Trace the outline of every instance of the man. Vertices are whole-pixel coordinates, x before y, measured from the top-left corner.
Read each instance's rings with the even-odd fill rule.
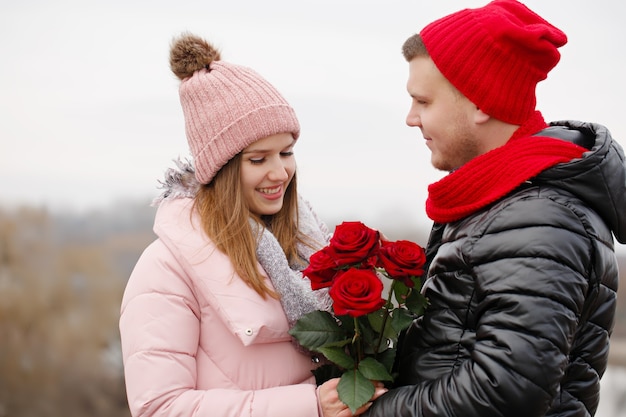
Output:
[[[593,416],[599,403],[600,378],[606,369],[610,335],[614,324],[618,275],[612,234],[620,243],[626,243],[626,170],[623,151],[602,125],[573,121],[553,122],[549,127],[536,109],[535,87],[561,59],[558,49],[568,41],[565,34],[516,0],[496,0],[480,8],[462,10],[428,24],[419,34],[408,39],[402,48],[410,70],[407,88],[412,100],[406,124],[420,128],[434,167],[451,173],[430,186],[425,210],[434,223],[427,250],[429,266],[424,291],[430,302],[424,316],[415,321],[406,334],[396,361],[399,373],[396,387],[378,399],[368,413],[369,417],[444,416]]]

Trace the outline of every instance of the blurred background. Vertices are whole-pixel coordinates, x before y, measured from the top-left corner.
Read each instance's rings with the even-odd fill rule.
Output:
[[[425,245],[430,223],[423,212],[427,186],[444,175],[433,169],[419,130],[406,127],[403,121],[410,102],[405,90],[407,67],[399,51],[404,40],[430,21],[461,8],[482,6],[486,1],[356,0],[253,1],[79,0],[0,2],[0,288],[0,417],[128,416],[117,327],[121,297],[127,279],[142,250],[153,240],[151,200],[158,195],[158,181],[174,159],[188,155],[175,77],[168,71],[169,44],[174,36],[188,30],[209,39],[222,50],[222,59],[252,67],[275,84],[297,110],[303,129],[296,149],[300,190],[331,227],[345,220],[360,220],[395,239],[409,239]],[[538,106],[547,120],[576,119],[605,123],[622,146],[626,145],[626,128],[621,100],[626,94],[626,81],[620,71],[626,64],[626,54],[620,44],[626,39],[626,4],[616,0],[529,1],[525,3],[566,32],[570,42],[561,49],[562,61],[539,86]],[[626,284],[618,294],[620,305],[612,342],[610,367],[603,379],[599,417],[626,417]],[[617,245],[622,279],[626,273],[626,247]]]

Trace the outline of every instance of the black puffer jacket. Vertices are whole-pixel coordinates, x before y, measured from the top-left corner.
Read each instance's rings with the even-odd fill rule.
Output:
[[[422,318],[415,322],[406,335],[399,358],[399,386],[376,401],[367,415],[371,417],[446,416],[482,417],[497,416],[586,416],[594,414],[599,402],[599,381],[607,365],[608,343],[614,322],[618,273],[612,233],[623,244],[626,240],[626,169],[623,151],[603,126],[576,122],[558,122],[542,134],[587,143],[588,151],[582,159],[552,167],[496,203],[460,221],[434,227],[429,244],[430,263],[426,294],[431,304]]]

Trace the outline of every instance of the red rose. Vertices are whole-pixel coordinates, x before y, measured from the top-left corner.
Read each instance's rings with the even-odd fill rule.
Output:
[[[379,247],[380,243],[379,232],[372,229],[360,222],[344,222],[335,228],[334,234],[330,241],[330,247],[335,258],[339,265],[352,264],[367,261],[376,251]]]
[[[334,259],[331,255],[329,247],[326,247],[311,255],[309,266],[302,271],[304,276],[308,277],[311,283],[311,288],[314,290],[331,286],[333,278],[336,276],[337,272],[336,267],[337,265]]]
[[[404,240],[400,240],[395,242],[383,241],[378,254],[379,259],[377,266],[384,268],[391,277],[391,278],[403,281],[407,287],[413,287],[414,283],[410,278],[414,276],[419,277],[424,273],[423,269],[426,259],[424,249],[416,243]]]
[[[336,315],[348,315],[355,317],[366,315],[379,309],[384,305],[385,301],[381,296],[383,289],[383,284],[373,270],[356,269],[352,268],[336,277],[329,291],[329,294],[333,301],[333,310]]]

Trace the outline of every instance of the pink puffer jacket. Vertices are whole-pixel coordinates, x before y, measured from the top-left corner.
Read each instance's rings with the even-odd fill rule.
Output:
[[[298,351],[291,342],[286,318],[279,301],[272,298],[263,299],[235,275],[229,259],[216,248],[201,231],[197,216],[190,217],[193,199],[179,198],[162,202],[158,210],[154,230],[159,238],[144,251],[130,278],[122,301],[120,327],[128,400],[133,417],[171,416],[254,417],[318,417],[318,409],[315,384],[311,372],[314,366],[312,358]]]

